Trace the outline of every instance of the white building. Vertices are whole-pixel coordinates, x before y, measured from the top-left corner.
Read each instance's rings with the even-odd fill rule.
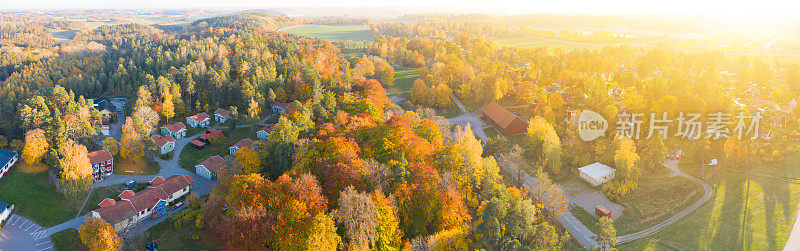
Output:
[[[579,177],[589,183],[593,186],[598,186],[613,179],[615,175],[616,170],[606,165],[605,165],[598,162],[579,168]]]
[[[1,150],[0,148],[0,177],[1,179],[10,168],[12,166],[17,162],[18,158],[18,153],[13,151]]]

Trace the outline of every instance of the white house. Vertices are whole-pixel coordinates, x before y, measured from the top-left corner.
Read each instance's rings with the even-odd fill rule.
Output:
[[[161,215],[166,212],[169,204],[189,193],[191,185],[194,181],[187,175],[174,175],[161,181],[160,179],[154,179],[150,186],[132,196],[126,196],[119,201],[113,202],[105,200],[99,204],[102,206],[92,212],[92,217],[101,218],[113,226],[118,231],[125,229],[152,215]]]
[[[267,124],[267,125],[263,127],[263,128],[256,132],[257,136],[258,139],[267,140],[269,139],[269,136],[271,132],[275,125],[276,124]]]
[[[12,204],[10,205],[6,203],[2,202],[0,202],[0,226],[4,225],[5,221],[9,218],[14,208],[14,205]]]
[[[215,120],[221,123],[225,123],[229,118],[230,120],[230,111],[226,110],[227,109],[217,108],[214,114],[215,118]]]
[[[171,136],[176,139],[179,139],[186,136],[186,126],[181,122],[176,122],[172,124],[163,125],[161,128],[161,134],[163,135],[167,135]]]
[[[9,169],[17,162],[18,158],[18,153],[14,151],[9,151],[0,149],[0,178],[2,178]]]
[[[245,147],[252,148],[253,140],[249,139],[250,138],[246,138],[241,140],[229,148],[229,154],[235,156],[236,150],[237,152],[240,148]]]
[[[222,166],[225,162],[223,158],[218,155],[210,157],[199,164],[195,166],[197,174],[202,177],[209,180],[216,179],[217,173]]]
[[[207,113],[203,112],[187,117],[186,118],[186,123],[190,126],[194,128],[195,127],[207,127],[209,124],[211,119],[210,118]]]
[[[616,170],[606,165],[605,165],[598,162],[579,168],[579,177],[589,183],[593,186],[598,186],[613,179],[615,174]]]
[[[175,139],[171,136],[167,136],[153,135],[151,138],[153,139],[155,143],[159,150],[160,154],[165,154],[174,150],[175,144]]]
[[[273,113],[277,114],[281,114],[289,107],[291,103],[289,103],[275,102],[272,107]]]

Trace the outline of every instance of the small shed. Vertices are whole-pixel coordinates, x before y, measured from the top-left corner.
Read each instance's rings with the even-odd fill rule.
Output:
[[[615,174],[616,170],[608,166],[598,162],[579,168],[579,177],[589,183],[593,186],[598,186],[613,179]]]
[[[608,209],[601,205],[597,205],[595,209],[595,214],[599,217],[597,218],[607,217],[611,218],[611,210]]]
[[[193,140],[189,142],[191,143],[193,148],[200,150],[204,148],[206,144],[207,143],[197,140]]]

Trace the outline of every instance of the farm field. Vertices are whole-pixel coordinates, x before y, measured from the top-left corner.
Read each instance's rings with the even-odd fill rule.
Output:
[[[367,41],[371,42],[375,36],[367,25],[320,25],[312,24],[310,25],[304,25],[291,28],[286,31],[289,33],[296,34],[302,36],[323,39],[331,41],[345,41],[349,40],[354,41]]]
[[[723,168],[716,170],[707,170],[707,174],[714,175],[709,181],[716,189],[716,194],[710,201],[668,228],[652,236],[617,246],[621,250],[657,250],[666,249],[689,250],[700,250],[712,248],[719,250],[781,250],[789,236],[794,219],[797,205],[800,200],[800,184],[792,183],[787,180],[755,176],[738,169]],[[767,173],[772,175],[795,178],[800,177],[800,154],[795,153],[782,164],[765,164],[745,171],[752,172]],[[681,169],[689,173],[699,173],[697,165],[681,165]]]
[[[410,91],[412,87],[415,80],[420,77],[420,73],[419,69],[412,68],[398,67],[394,67],[395,71],[395,77],[394,86],[390,86],[386,87],[386,91],[388,96],[399,94],[401,95],[408,94],[406,98],[410,98]]]

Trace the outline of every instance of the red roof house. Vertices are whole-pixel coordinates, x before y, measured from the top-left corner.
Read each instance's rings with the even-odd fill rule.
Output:
[[[88,157],[93,170],[94,181],[99,181],[108,176],[112,174],[113,168],[113,157],[107,149],[100,150],[88,153]]]
[[[110,207],[116,204],[116,201],[113,199],[107,198],[102,201],[102,202],[97,205],[101,207],[101,208]]]

